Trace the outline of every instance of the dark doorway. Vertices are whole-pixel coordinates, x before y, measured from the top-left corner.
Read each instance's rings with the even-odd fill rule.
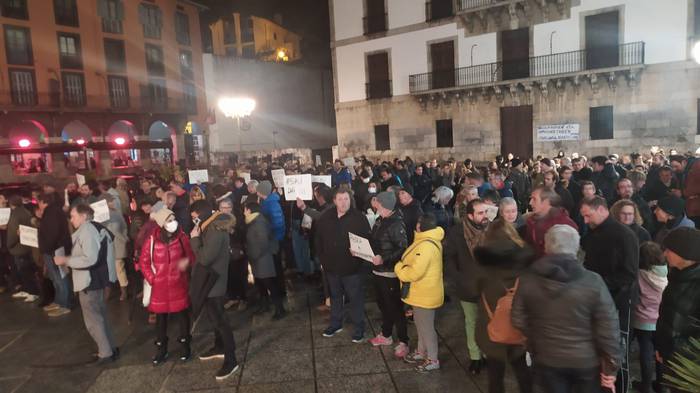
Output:
[[[503,31],[501,35],[501,44],[503,71],[503,80],[526,78],[530,76],[529,67],[529,28],[522,28],[522,29]]]
[[[432,21],[450,17],[454,15],[453,4],[453,0],[432,0],[426,3],[427,15],[427,20]]]
[[[365,34],[371,34],[379,32],[386,31],[386,19],[385,0],[366,0]]]
[[[500,108],[501,130],[501,154],[506,157],[508,153],[512,153],[516,157],[523,159],[531,157],[533,152],[533,114],[531,105],[526,106],[504,107]]]
[[[619,66],[619,11],[612,11],[605,13],[586,16],[585,20],[586,38],[586,53],[587,69],[592,69]]]
[[[437,89],[441,88],[454,87],[455,83],[455,66],[454,43],[453,41],[447,41],[430,45],[432,68],[432,88]]]
[[[367,56],[368,81],[367,86],[367,99],[391,97],[390,71],[389,68],[388,53],[384,52],[382,53],[376,53]]]

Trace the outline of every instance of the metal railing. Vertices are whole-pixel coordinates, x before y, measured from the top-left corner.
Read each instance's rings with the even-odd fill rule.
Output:
[[[364,35],[373,34],[386,31],[388,23],[387,22],[387,15],[385,12],[384,14],[370,15],[364,16],[363,21]]]
[[[491,5],[495,3],[501,2],[504,0],[456,0],[456,4],[455,2],[457,12],[464,11],[477,8],[485,7]]]
[[[374,99],[387,98],[392,96],[392,80],[387,80],[385,81],[373,81],[366,84],[366,95],[367,99]]]
[[[425,3],[426,22],[434,21],[454,16],[454,5],[453,0],[432,0]]]
[[[409,88],[411,93],[454,87],[466,87],[476,85],[496,83],[507,80],[542,77],[580,72],[587,70],[623,66],[628,66],[644,64],[645,54],[645,42],[634,42],[611,47],[592,48],[581,50],[534,57],[506,62],[497,62],[450,70],[443,70],[409,76]]]
[[[140,97],[136,95],[127,96],[94,95],[80,96],[69,96],[62,93],[35,93],[30,91],[14,92],[1,90],[0,95],[0,109],[23,110],[45,110],[50,111],[73,110],[91,112],[102,112],[110,110],[129,112],[157,111],[167,113],[186,113],[196,112],[195,101],[186,99],[174,91],[168,91],[169,95],[166,100],[160,99],[155,100],[148,97]]]

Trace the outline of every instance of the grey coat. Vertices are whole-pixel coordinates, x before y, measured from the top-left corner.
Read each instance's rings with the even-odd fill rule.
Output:
[[[261,213],[251,222],[247,225],[246,238],[246,253],[249,258],[252,271],[254,277],[259,279],[276,277],[276,272],[274,262],[274,253],[277,248],[277,241],[272,233],[269,223]]]
[[[226,293],[228,277],[228,271],[230,256],[230,244],[229,231],[233,229],[235,225],[235,218],[230,215],[216,212],[213,216],[201,224],[202,231],[200,236],[191,238],[191,245],[196,257],[196,262],[210,268],[219,275],[215,284],[210,291],[208,297],[211,298],[224,296]]]
[[[71,254],[68,258],[67,266],[72,268],[72,278],[74,291],[78,292],[88,287],[91,281],[89,267],[97,263],[98,256],[102,239],[110,236],[104,231],[98,233],[97,229],[89,222],[84,222],[72,235],[72,247]],[[109,282],[117,282],[113,243],[109,242],[109,246],[107,254],[107,261],[109,273]]]
[[[127,225],[123,217],[118,209],[114,210],[110,209],[110,219],[102,224],[114,235],[114,247],[115,259],[119,260],[127,258],[127,248],[128,236]]]

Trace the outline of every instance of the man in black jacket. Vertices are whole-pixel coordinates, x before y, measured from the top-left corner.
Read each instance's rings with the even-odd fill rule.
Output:
[[[421,165],[416,167],[414,175],[411,178],[411,183],[414,193],[414,197],[418,200],[421,205],[425,204],[429,199],[432,192],[432,180],[428,174],[425,171],[424,167]]]
[[[48,312],[49,317],[56,317],[64,315],[70,312],[72,308],[72,284],[67,270],[62,270],[52,261],[55,255],[70,255],[72,243],[68,225],[68,219],[61,206],[57,193],[41,194],[38,204],[41,217],[38,233],[39,246],[49,278],[52,282],[55,291],[54,302],[44,307],[44,311]]]
[[[619,178],[619,176],[612,163],[607,160],[605,156],[596,156],[591,159],[593,171],[591,178],[596,187],[602,194],[608,204],[610,204],[614,201],[616,183]]]
[[[351,255],[350,251],[349,232],[368,239],[370,235],[370,227],[366,217],[357,210],[351,207],[351,195],[346,189],[339,189],[334,198],[335,208],[325,211],[314,225],[316,230],[315,247],[328,281],[331,300],[331,317],[330,324],[323,334],[324,337],[332,337],[342,331],[344,310],[344,296],[349,301],[350,315],[355,328],[351,340],[356,343],[364,342],[364,284],[363,261]]]
[[[386,191],[377,195],[377,202],[376,207],[379,218],[372,231],[371,240],[372,249],[377,254],[372,258],[373,270],[373,281],[378,305],[382,315],[382,331],[374,338],[369,341],[374,346],[388,346],[393,344],[392,338],[393,328],[395,325],[399,342],[395,349],[396,358],[402,358],[408,354],[408,339],[406,319],[401,298],[400,283],[394,271],[394,266],[401,258],[408,245],[406,228],[400,211],[395,211],[396,203],[396,194],[391,191]]]
[[[605,282],[617,307],[620,323],[622,349],[623,353],[621,367],[617,382],[617,392],[626,393],[629,382],[628,377],[628,343],[630,327],[630,315],[632,307],[637,302],[638,288],[639,243],[635,233],[625,225],[618,222],[609,213],[607,204],[603,198],[597,196],[589,200],[582,201],[581,214],[585,222],[589,227],[589,231],[583,239],[582,244],[585,254],[584,266],[588,269],[599,274]]]
[[[419,218],[423,215],[423,211],[421,205],[407,190],[402,188],[398,191],[399,209],[402,214],[407,234],[408,242],[409,245],[413,243],[416,228]]]
[[[531,181],[529,176],[523,169],[523,164],[521,160],[517,158],[511,159],[511,170],[506,180],[512,182],[512,189],[514,193],[514,197],[518,203],[518,210],[521,214],[527,211],[531,190]]]

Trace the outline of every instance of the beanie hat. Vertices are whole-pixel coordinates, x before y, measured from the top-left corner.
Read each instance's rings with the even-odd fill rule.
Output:
[[[680,198],[676,196],[671,195],[658,200],[658,207],[668,214],[676,218],[684,216],[685,206],[685,202]]]
[[[700,261],[700,231],[694,228],[684,227],[680,227],[673,230],[667,235],[663,241],[663,247],[675,253],[684,259],[697,262]]]
[[[378,203],[384,208],[390,210],[394,210],[396,203],[396,193],[389,191],[385,191],[380,193],[376,196]]]
[[[169,217],[174,214],[172,211],[166,208],[161,208],[161,209],[157,211],[150,214],[150,218],[154,220],[158,225],[159,227],[163,227]]]
[[[264,180],[259,183],[256,189],[258,193],[266,197],[272,192],[272,185],[270,181],[266,180]]]
[[[516,167],[522,163],[522,162],[523,161],[518,158],[514,158],[510,161],[511,167]]]

